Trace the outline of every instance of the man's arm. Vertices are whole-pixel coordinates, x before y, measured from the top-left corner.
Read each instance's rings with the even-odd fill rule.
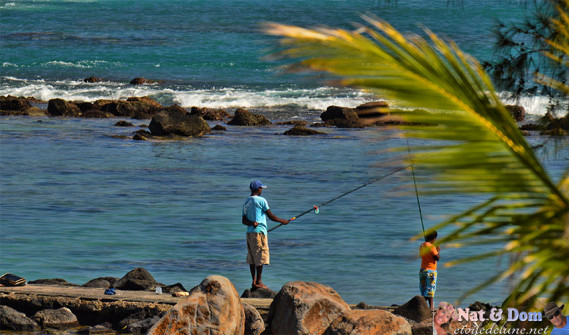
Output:
[[[433,259],[438,262],[440,259],[440,248],[438,245],[436,248],[436,253],[433,254]]]
[[[275,221],[273,222],[278,222],[284,225],[288,224],[291,221],[289,220],[282,219],[273,214],[270,210],[270,209],[266,211],[266,213],[270,220]]]
[[[256,227],[258,226],[258,222],[255,222],[248,220],[246,216],[244,214],[242,217],[242,222],[244,225]]]

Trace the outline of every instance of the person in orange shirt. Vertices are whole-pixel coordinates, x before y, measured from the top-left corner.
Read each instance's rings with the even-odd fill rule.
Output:
[[[419,253],[422,260],[421,263],[421,267],[419,275],[420,281],[420,288],[421,294],[427,301],[431,309],[433,310],[433,301],[436,289],[437,271],[437,263],[440,258],[440,247],[434,245],[438,235],[437,231],[434,230],[425,235],[425,241],[419,248]]]

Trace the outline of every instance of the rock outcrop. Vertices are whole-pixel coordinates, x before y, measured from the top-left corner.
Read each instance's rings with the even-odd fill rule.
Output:
[[[221,276],[213,275],[204,279],[199,286],[197,286],[190,291],[190,295],[176,305],[159,321],[149,331],[148,335],[170,335],[193,334],[213,334],[240,335],[244,334],[245,328],[245,312],[236,290],[232,283],[226,278]]]
[[[127,273],[127,274],[117,281],[114,285],[115,288],[123,290],[151,290],[158,286],[164,286],[155,281],[155,280],[151,274],[147,270],[143,268],[135,268]]]
[[[322,334],[334,320],[344,312],[350,309],[349,305],[340,297],[338,293],[328,286],[313,282],[294,281],[284,285],[278,293],[271,304],[268,319],[269,329],[274,334]]]
[[[236,111],[234,116],[232,120],[228,122],[229,125],[246,126],[260,126],[269,125],[273,123],[262,115],[252,113],[247,110],[239,108]]]
[[[414,321],[418,323],[422,322],[426,320],[432,320],[432,314],[431,310],[426,301],[422,296],[419,295],[414,297],[404,304],[399,307],[393,311],[394,314],[402,316],[406,318]]]
[[[345,312],[331,323],[329,327],[325,330],[324,335],[347,335],[351,334],[366,335],[412,335],[412,330],[410,324],[404,318],[383,310],[375,310],[349,310]]]
[[[206,121],[200,117],[175,110],[166,110],[168,111],[161,112],[152,118],[149,127],[150,132],[155,136],[164,136],[173,135],[197,137],[201,136],[210,132],[211,130]]]

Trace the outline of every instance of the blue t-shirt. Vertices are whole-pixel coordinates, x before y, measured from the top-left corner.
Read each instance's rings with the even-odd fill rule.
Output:
[[[551,333],[551,335],[569,335],[569,316],[566,317],[567,322],[566,326],[563,328],[554,328]]]
[[[252,226],[247,226],[247,233],[262,233],[267,236],[267,230],[266,211],[269,210],[269,205],[265,198],[258,196],[250,196],[245,202],[243,206],[243,215],[245,215],[249,221],[258,222],[258,226],[256,228]]]

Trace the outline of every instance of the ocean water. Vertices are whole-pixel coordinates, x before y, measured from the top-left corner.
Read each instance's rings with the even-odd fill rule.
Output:
[[[62,278],[79,285],[99,276],[121,277],[135,267],[145,267],[162,284],[182,283],[188,290],[210,274],[226,275],[240,292],[250,286],[250,274],[245,259],[244,226],[240,223],[241,207],[249,192],[247,186],[252,179],[260,179],[270,187],[263,192],[275,214],[287,219],[399,167],[388,149],[405,144],[394,130],[325,128],[326,136],[305,138],[281,136],[288,126],[228,127],[228,131],[186,141],[144,142],[129,140],[134,129],[113,127],[117,119],[96,120],[37,117],[1,117],[0,122],[0,271],[21,275],[27,279]],[[398,1],[394,2],[327,0],[299,1],[218,0],[38,1],[0,1],[0,95],[32,96],[44,100],[55,98],[89,101],[148,95],[164,104],[228,108],[245,107],[265,115],[273,121],[300,119],[315,121],[328,105],[354,106],[373,99],[367,92],[329,87],[316,77],[278,74],[281,64],[264,59],[277,40],[260,32],[260,23],[270,21],[308,26],[325,25],[350,28],[362,12],[380,16],[402,31],[419,33],[422,25],[457,42],[461,48],[483,60],[492,57],[491,27],[494,20],[519,21],[529,9],[515,1]],[[333,287],[348,302],[381,305],[402,304],[418,293],[418,242],[409,239],[422,232],[410,171],[402,171],[327,205],[317,214],[308,214],[270,234],[271,264],[264,272],[263,281],[275,291],[291,280],[316,281]],[[437,300],[454,301],[464,292],[508,263],[507,258],[440,269]],[[476,204],[480,198],[465,197],[423,197],[421,204],[427,228],[448,215]],[[470,299],[499,303],[509,294],[507,282],[484,289]],[[544,156],[544,163],[556,181],[567,166],[567,152]],[[524,99],[523,104],[532,116],[543,114],[543,99]],[[457,259],[481,249],[444,250],[443,260]],[[127,83],[136,76],[160,81],[158,85],[131,86]],[[89,75],[106,79],[100,83],[82,83]],[[539,144],[541,138],[529,138]]]

